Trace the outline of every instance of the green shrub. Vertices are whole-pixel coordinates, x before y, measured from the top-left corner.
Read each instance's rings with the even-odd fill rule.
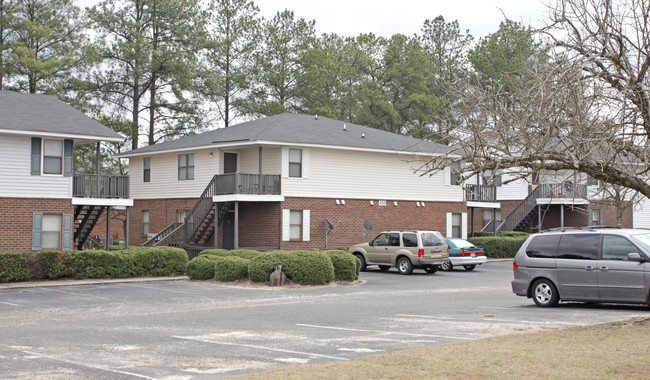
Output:
[[[41,276],[44,278],[53,279],[65,277],[71,277],[75,274],[74,259],[75,251],[41,251],[37,253],[40,257],[40,266]]]
[[[22,252],[0,252],[0,282],[17,281],[23,281],[29,278],[30,274],[30,269],[29,271],[27,260]]]
[[[162,246],[158,247],[132,247],[127,250],[120,251],[120,254],[127,255],[131,255],[135,265],[134,272],[138,275],[163,276],[167,276],[184,273],[188,260],[188,256],[186,251],[182,249],[173,247]]]
[[[331,282],[334,278],[334,267],[328,255],[319,252],[309,251],[294,251],[289,253],[286,262],[283,262],[283,269],[288,278],[297,283],[305,285],[322,285]]]
[[[530,234],[528,232],[516,231],[501,231],[497,233],[498,238],[499,237],[528,237]]]
[[[77,253],[74,257],[74,263],[75,279],[100,278],[124,278],[133,277],[139,274],[138,269],[131,255],[126,255],[116,252],[111,252],[103,250],[85,250]]]
[[[125,250],[126,248],[127,247],[123,244],[113,244],[115,245],[110,245],[109,248],[110,251],[116,251]]]
[[[245,258],[234,256],[229,256],[225,257],[216,257],[214,270],[216,280],[221,281],[233,281],[239,279],[248,277],[248,268],[251,260]]]
[[[288,256],[288,252],[277,251],[273,251],[275,252],[263,253],[251,259],[249,266],[249,278],[255,282],[269,282],[270,274],[275,270],[277,265],[281,264],[285,265]],[[286,269],[283,269],[286,275]]]
[[[232,256],[244,258],[249,260],[263,253],[262,252],[253,250],[236,250],[214,249],[209,249],[201,251],[201,255],[210,255],[222,257],[227,257]]]
[[[193,259],[186,264],[185,269],[185,273],[190,279],[203,280],[207,280],[211,279],[215,277],[215,264],[219,257],[212,255],[202,255]]]
[[[471,237],[466,239],[473,244],[484,248],[487,257],[496,258],[513,258],[518,250],[528,237]]]
[[[354,256],[346,251],[340,250],[323,251],[323,253],[329,257],[334,267],[334,280],[341,281],[353,281],[357,280],[359,276],[360,264],[359,260]]]

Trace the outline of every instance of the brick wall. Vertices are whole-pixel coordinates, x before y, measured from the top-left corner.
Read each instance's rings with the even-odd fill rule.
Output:
[[[130,211],[130,245],[139,245],[145,242],[148,238],[143,233],[142,211],[146,210],[149,211],[149,233],[158,233],[177,219],[177,210],[191,210],[197,200],[196,198],[183,198],[181,199],[156,199],[134,200],[134,205]]]
[[[120,239],[125,239],[125,232],[126,210],[120,210],[111,208],[110,234],[115,240]],[[107,212],[103,211],[101,216],[97,223],[93,229],[91,236],[98,236],[104,238],[106,234],[106,213]]]
[[[0,251],[31,251],[32,228],[33,212],[42,212],[46,214],[74,214],[74,208],[71,203],[71,199],[47,199],[25,198],[0,198]]]

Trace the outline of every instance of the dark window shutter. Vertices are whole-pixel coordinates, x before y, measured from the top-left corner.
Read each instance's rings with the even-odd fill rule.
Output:
[[[42,250],[42,232],[43,212],[34,212],[33,215],[32,239],[32,250],[36,251],[37,250]]]
[[[63,214],[62,234],[61,247],[63,251],[68,251],[72,249],[72,240],[73,218],[73,214]]]
[[[64,142],[64,147],[63,176],[69,177],[73,175],[73,140],[69,140],[65,139]]]
[[[37,137],[32,137],[31,142],[31,175],[41,175],[41,169],[40,167],[41,163],[41,138]]]

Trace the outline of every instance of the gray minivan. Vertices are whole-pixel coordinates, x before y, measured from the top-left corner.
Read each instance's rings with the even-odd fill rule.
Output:
[[[650,230],[601,228],[586,227],[573,229],[561,229],[545,231],[531,235],[518,250],[513,263],[514,279],[511,283],[513,292],[518,295],[532,298],[537,305],[543,307],[555,306],[560,301],[573,301],[650,304]]]

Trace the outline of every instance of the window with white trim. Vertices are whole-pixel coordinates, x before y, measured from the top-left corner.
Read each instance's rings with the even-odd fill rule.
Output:
[[[453,162],[450,166],[450,180],[449,184],[452,185],[458,185],[460,184],[461,162],[459,161],[455,161],[457,162]]]
[[[143,235],[148,235],[149,233],[149,225],[150,215],[148,210],[143,210],[142,213],[142,227]]]
[[[178,181],[185,180],[194,180],[194,152],[189,154],[178,154]]]
[[[462,238],[462,215],[459,213],[452,213],[451,218],[451,227],[452,237],[461,238]]]
[[[150,182],[151,180],[151,159],[150,157],[146,157],[144,158],[143,159],[143,182]]]
[[[302,177],[302,149],[297,149],[289,148],[289,177],[294,177],[298,178]]]
[[[63,174],[63,140],[55,140],[43,139],[43,174],[56,174],[60,175]]]
[[[42,249],[52,249],[57,250],[61,249],[61,215],[49,214],[44,214],[42,224]]]
[[[303,220],[303,210],[290,210],[290,229],[289,236],[290,240],[302,240]]]

